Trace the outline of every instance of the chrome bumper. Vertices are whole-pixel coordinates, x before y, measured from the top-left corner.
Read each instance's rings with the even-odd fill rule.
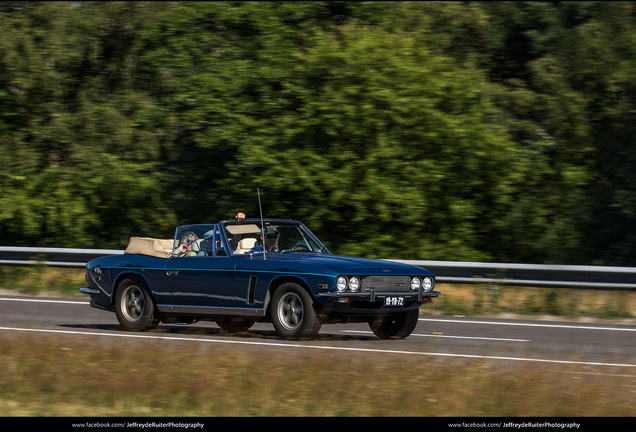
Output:
[[[100,294],[101,291],[99,289],[95,288],[86,287],[82,287],[79,291],[84,294]]]
[[[373,289],[368,289],[364,292],[354,292],[332,293],[319,293],[319,297],[336,298],[357,298],[373,302],[377,299],[388,297],[417,297],[417,301],[421,303],[424,298],[430,298],[439,297],[442,293],[435,291],[425,292],[421,290],[402,292],[377,292]]]

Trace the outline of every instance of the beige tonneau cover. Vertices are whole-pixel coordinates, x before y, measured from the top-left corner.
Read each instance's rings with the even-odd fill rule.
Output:
[[[124,252],[126,254],[138,254],[152,256],[154,257],[167,258],[172,255],[173,243],[173,239],[158,239],[146,237],[131,237],[128,245]]]

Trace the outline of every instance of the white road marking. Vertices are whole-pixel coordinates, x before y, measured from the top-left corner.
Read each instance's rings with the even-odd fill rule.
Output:
[[[81,301],[59,300],[37,299],[29,298],[0,298],[0,300],[5,301],[13,301],[32,302],[53,303],[72,304],[76,304],[89,305],[90,303],[86,301]]]
[[[411,334],[410,337],[427,337],[444,338],[467,339],[485,340],[498,341],[525,342],[529,342],[532,340],[520,339],[494,338],[485,337],[463,336],[440,335],[432,334],[433,335],[425,334]],[[373,332],[369,331],[346,330],[342,330],[342,332],[349,333],[358,333],[373,334]]]
[[[429,321],[447,323],[477,324],[512,326],[543,327],[550,328],[584,329],[587,330],[623,331],[636,332],[636,328],[627,328],[605,327],[580,326],[576,325],[547,324],[539,323],[527,323],[505,322],[474,321],[464,320],[440,319],[420,318],[419,321]]]
[[[564,371],[564,373],[574,374],[579,375],[587,375],[606,376],[621,377],[632,378],[636,378],[636,375],[626,374],[628,375],[622,374],[601,373],[595,372],[584,372],[568,371]]]
[[[343,347],[327,346],[308,345],[289,343],[281,343],[227,340],[180,337],[160,336],[150,335],[106,333],[94,332],[85,332],[62,330],[30,329],[22,328],[0,327],[0,331],[36,332],[75,335],[99,336],[165,340],[178,341],[185,341],[215,343],[277,347],[291,348],[314,349],[356,352],[368,352],[386,354],[395,354],[429,356],[496,360],[532,362],[539,363],[571,364],[593,366],[633,367],[636,368],[636,364],[608,363],[559,360],[525,358],[519,357],[488,356],[463,354],[439,353],[408,351]]]

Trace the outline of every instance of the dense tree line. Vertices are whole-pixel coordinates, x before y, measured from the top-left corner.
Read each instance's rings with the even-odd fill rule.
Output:
[[[636,265],[636,3],[628,2],[31,2],[0,2],[0,239],[1,245],[122,248],[131,235],[170,237],[176,224],[214,221],[232,216],[238,210],[257,216],[256,188],[260,188],[265,215],[300,218],[337,253],[386,258]]]

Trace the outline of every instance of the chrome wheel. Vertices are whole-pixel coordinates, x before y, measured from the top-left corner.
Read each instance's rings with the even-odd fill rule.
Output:
[[[145,297],[143,292],[139,287],[132,285],[125,289],[121,298],[121,309],[122,313],[127,320],[133,322],[138,321],[143,315],[145,308]]]
[[[316,335],[319,331],[321,327],[321,323],[317,314],[314,309],[313,298],[304,288],[294,283],[285,283],[278,287],[273,294],[272,302],[272,306],[270,310],[272,322],[279,335],[286,339],[297,339],[310,338]]]
[[[139,280],[130,278],[123,280],[116,289],[114,306],[116,315],[119,322],[126,330],[135,331],[144,331],[156,327],[159,322],[159,315],[149,290],[145,284]]]
[[[278,314],[280,323],[286,330],[293,331],[297,329],[302,322],[304,312],[304,308],[302,300],[295,292],[288,292],[282,296],[278,304]]]

